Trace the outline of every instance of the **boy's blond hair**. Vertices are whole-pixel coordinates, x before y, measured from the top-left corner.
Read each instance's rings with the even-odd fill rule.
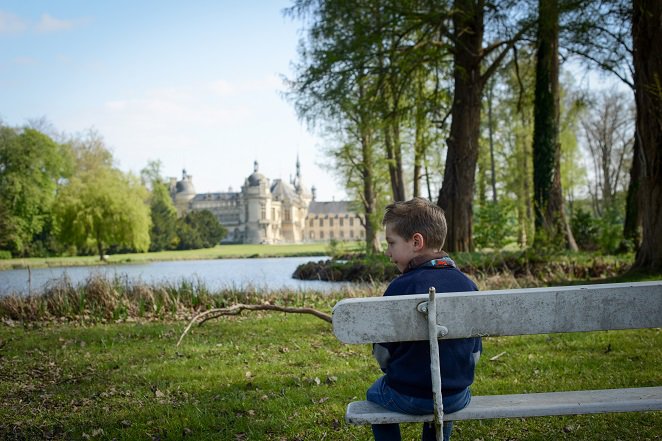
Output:
[[[394,232],[406,240],[410,240],[415,233],[420,233],[424,239],[426,247],[435,251],[440,251],[444,244],[447,232],[447,225],[443,209],[423,198],[417,197],[407,201],[401,201],[391,204],[386,207],[384,216],[382,222],[384,226],[390,226]]]

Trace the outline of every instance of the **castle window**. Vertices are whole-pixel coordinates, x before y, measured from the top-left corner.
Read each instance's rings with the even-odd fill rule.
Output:
[[[334,239],[334,233],[332,230],[330,233],[330,239]]]
[[[330,218],[329,221],[329,226],[332,227],[333,227],[333,218]]]
[[[320,239],[324,239],[324,233],[322,230],[320,233]]]
[[[263,204],[263,206],[261,206],[261,219],[264,220],[266,219],[266,208]]]
[[[350,238],[352,238],[353,240],[354,236],[354,231],[352,230],[350,230],[349,235],[350,233]]]
[[[340,231],[340,238],[343,239],[344,239],[344,231]]]
[[[319,220],[319,226],[322,227],[323,225],[323,220],[321,217]]]
[[[271,216],[272,220],[276,220],[276,212],[275,208],[272,207],[271,212]]]
[[[312,227],[314,226],[314,221],[312,218],[309,223],[309,226]]]
[[[350,227],[353,227],[354,225],[354,218],[349,218],[349,223]]]
[[[310,231],[309,238],[314,240],[315,239],[315,235],[314,231]]]
[[[339,219],[339,224],[341,227],[344,226],[344,219],[342,218]]]

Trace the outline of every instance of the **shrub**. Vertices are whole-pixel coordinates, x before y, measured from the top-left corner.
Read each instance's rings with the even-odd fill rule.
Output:
[[[484,248],[492,248],[498,250],[502,248],[508,243],[514,241],[515,229],[514,218],[511,214],[513,207],[512,202],[503,200],[496,203],[490,201],[485,203],[480,206],[475,215],[474,236],[474,242],[479,249]]]
[[[579,208],[574,213],[571,219],[571,227],[576,242],[579,248],[585,250],[596,250],[598,247],[597,241],[598,229],[596,222],[589,212]]]

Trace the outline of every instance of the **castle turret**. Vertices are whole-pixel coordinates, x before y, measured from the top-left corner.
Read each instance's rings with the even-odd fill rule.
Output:
[[[192,182],[192,175],[187,175],[185,168],[182,172],[182,179],[176,182],[174,190],[174,203],[179,217],[185,215],[188,209],[189,203],[196,195],[195,189]]]

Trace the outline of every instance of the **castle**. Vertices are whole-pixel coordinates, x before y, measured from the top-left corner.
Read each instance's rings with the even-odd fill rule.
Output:
[[[356,213],[349,202],[315,202],[315,186],[310,191],[305,188],[301,175],[300,163],[297,157],[296,166],[296,176],[288,183],[279,178],[271,181],[259,172],[258,162],[255,160],[253,173],[246,178],[240,192],[233,191],[196,194],[193,184],[192,176],[183,171],[181,181],[170,177],[170,192],[179,216],[195,210],[208,210],[214,214],[222,225],[229,231],[223,242],[228,243],[268,244],[279,243],[300,243],[305,241],[346,240],[358,240],[364,238],[361,216]]]

